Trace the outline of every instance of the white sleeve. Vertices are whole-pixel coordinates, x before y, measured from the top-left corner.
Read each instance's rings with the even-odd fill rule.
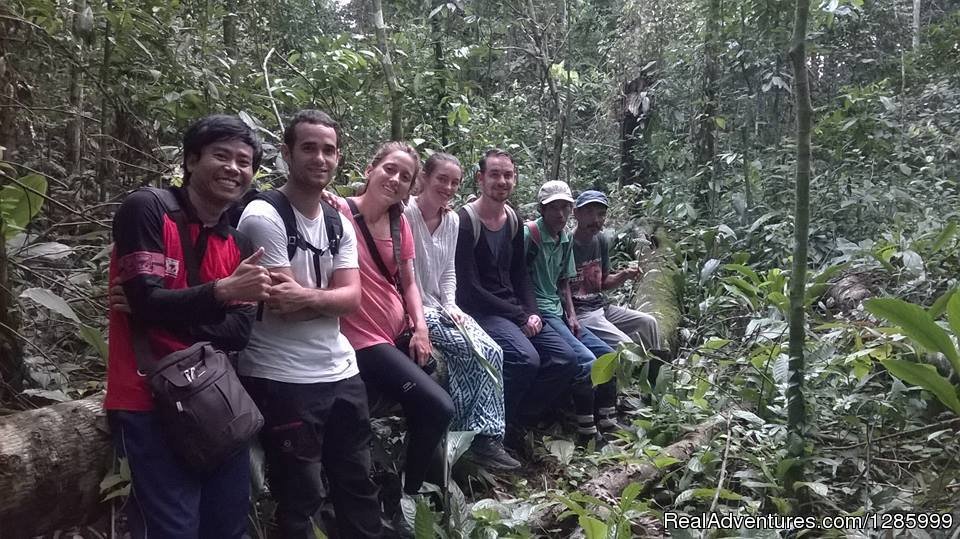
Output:
[[[455,262],[455,254],[459,231],[459,217],[457,213],[453,211],[447,211],[444,216],[443,226],[446,226],[443,240],[445,244],[445,251],[448,255],[444,267],[440,268],[439,283],[439,289],[441,302],[444,306],[449,307],[455,306],[457,280]],[[451,224],[446,223],[448,219]]]
[[[261,260],[261,265],[268,268],[290,267],[290,262],[287,250],[287,241],[285,228],[279,214],[268,202],[260,200],[253,200],[245,208],[237,226],[238,230],[250,239],[255,249],[260,247],[264,247],[264,254]]]
[[[359,267],[355,230],[350,221],[343,214],[337,213],[340,219],[343,232],[339,247],[338,254],[334,257],[333,266],[334,271],[341,269],[354,269]]]

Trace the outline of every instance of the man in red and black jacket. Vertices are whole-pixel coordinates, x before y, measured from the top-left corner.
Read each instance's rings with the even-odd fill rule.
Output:
[[[222,351],[238,351],[246,345],[257,302],[267,299],[271,282],[266,269],[256,265],[263,249],[251,254],[251,244],[227,223],[226,210],[246,193],[263,154],[258,136],[236,116],[215,115],[203,118],[190,127],[184,137],[183,188],[171,188],[186,221],[199,263],[200,285],[190,287],[178,227],[155,192],[140,189],[126,198],[113,221],[114,248],[110,267],[110,283],[119,283],[123,290],[112,290],[107,391],[105,404],[118,454],[129,461],[132,486],[126,508],[133,537],[209,538],[243,537],[249,506],[249,452],[241,450],[210,475],[200,477],[185,466],[167,445],[162,428],[153,413],[153,400],[144,376],[138,373],[131,319],[136,318],[145,328],[152,361],[201,341],[210,341]]]

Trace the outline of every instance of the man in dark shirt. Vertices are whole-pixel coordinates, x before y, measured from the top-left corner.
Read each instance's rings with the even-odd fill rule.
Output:
[[[487,151],[480,161],[476,177],[481,193],[478,199],[459,210],[460,225],[456,256],[457,280],[457,304],[475,319],[504,351],[504,398],[507,423],[507,442],[516,447],[525,427],[534,423],[545,409],[565,390],[578,370],[574,353],[566,342],[541,320],[525,265],[524,236],[515,213],[506,203],[516,184],[516,170],[511,156],[503,150],[493,149]]]
[[[608,207],[608,198],[601,191],[589,190],[580,194],[575,203],[574,214],[577,224],[573,234],[573,252],[576,269],[576,277],[570,281],[572,300],[580,326],[588,330],[612,347],[616,347],[621,343],[639,343],[654,356],[649,372],[651,385],[655,384],[662,360],[669,358],[667,352],[660,349],[659,325],[656,318],[652,315],[628,308],[609,304],[602,294],[603,290],[617,288],[630,279],[636,279],[639,275],[639,268],[633,266],[611,274],[607,242],[602,233]],[[598,413],[604,424],[611,424],[615,415],[615,407],[609,406],[599,408]]]
[[[127,505],[128,522],[134,538],[239,538],[244,535],[249,504],[249,472],[248,451],[239,451],[210,476],[197,476],[169,449],[163,428],[153,413],[153,399],[144,377],[138,370],[134,351],[135,323],[141,327],[152,356],[145,361],[153,361],[200,341],[210,341],[221,350],[236,351],[246,346],[255,309],[252,303],[267,299],[271,283],[267,270],[257,265],[262,249],[251,255],[250,244],[229,225],[223,212],[246,192],[263,153],[257,135],[237,117],[218,115],[203,118],[190,127],[184,137],[183,188],[171,188],[189,229],[192,246],[182,246],[177,226],[156,192],[136,190],[122,204],[113,221],[114,248],[110,266],[110,282],[122,285],[111,300],[107,394],[104,403],[118,455],[127,459],[132,479]],[[199,261],[200,285],[188,286],[184,250],[193,247]]]

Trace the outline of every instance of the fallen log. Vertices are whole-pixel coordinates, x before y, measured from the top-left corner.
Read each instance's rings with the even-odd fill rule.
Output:
[[[675,352],[676,344],[676,338],[681,318],[680,308],[681,302],[675,280],[678,271],[673,262],[673,252],[668,248],[660,248],[645,257],[642,262],[643,275],[635,287],[636,291],[631,302],[633,308],[652,315],[656,317],[659,323],[660,333],[664,345]]]
[[[639,483],[642,487],[641,492],[645,492],[658,483],[666,474],[677,466],[690,460],[697,451],[705,447],[726,421],[723,416],[717,415],[699,424],[692,430],[675,442],[662,450],[661,454],[675,458],[679,461],[676,465],[659,468],[652,463],[631,463],[614,466],[604,471],[583,485],[580,490],[586,494],[614,506],[618,505],[618,500],[625,488],[632,483]],[[534,516],[531,523],[531,530],[549,533],[565,527],[559,516],[567,509],[561,503],[548,507]],[[641,535],[650,536],[663,536],[662,524],[652,519],[643,519],[640,524],[647,527]]]
[[[627,464],[608,469],[584,484],[581,490],[586,494],[608,502],[615,503],[625,488],[632,483],[640,483],[645,491],[655,484],[671,467],[657,468],[653,462],[638,464]],[[706,446],[720,427],[726,420],[720,416],[714,416],[698,425],[679,440],[663,449],[661,455],[673,457],[680,462],[688,462],[696,452]]]
[[[102,410],[102,395],[53,405],[38,409],[0,417],[0,525],[0,539],[31,537],[66,527],[92,521],[102,510],[99,485],[109,469],[112,452]]]

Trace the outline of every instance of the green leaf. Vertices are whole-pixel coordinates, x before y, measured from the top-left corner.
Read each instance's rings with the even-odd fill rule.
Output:
[[[934,320],[938,319],[946,312],[948,303],[956,292],[957,288],[951,288],[941,295],[928,310],[929,316]],[[954,326],[954,333],[960,337],[960,332],[958,334]]]
[[[103,337],[102,333],[97,329],[82,323],[78,331],[81,338],[95,350],[102,359],[106,362],[108,355],[108,350],[106,342]]]
[[[956,234],[958,227],[957,221],[950,221],[938,235],[931,247],[931,251],[935,253],[941,250],[952,237]]]
[[[618,363],[618,359],[619,353],[615,351],[601,355],[596,359],[591,368],[591,380],[594,386],[599,386],[609,381],[614,377]]]
[[[459,459],[469,449],[476,434],[474,431],[449,431],[446,438],[447,442],[447,459],[448,465],[452,467]]]
[[[621,513],[627,510],[640,493],[642,490],[642,484],[635,482],[628,485],[624,490],[621,496],[620,505]]]
[[[607,525],[596,518],[584,515],[579,516],[579,523],[582,528],[587,539],[606,539],[608,531]]]
[[[960,295],[955,294],[946,302],[946,310],[948,322],[955,336],[960,338]],[[960,368],[954,363],[954,368],[957,374],[960,375]]]
[[[43,288],[28,288],[21,293],[19,297],[24,297],[48,308],[75,322],[80,323],[79,319],[74,311],[64,299],[50,290]]]
[[[674,457],[667,455],[654,458],[653,463],[656,468],[661,469],[671,466],[680,462],[680,460]]]
[[[425,499],[421,499],[417,501],[414,528],[414,535],[415,539],[434,539],[436,536],[434,530],[434,526],[436,518]]]
[[[806,487],[815,492],[818,496],[825,497],[829,494],[829,488],[826,484],[818,482],[796,482],[795,485],[797,487]]]
[[[957,390],[946,378],[939,374],[933,366],[902,360],[888,359],[879,361],[888,371],[892,375],[911,385],[920,387],[936,396],[944,405],[960,415],[960,398],[958,398]]]
[[[865,308],[874,315],[898,325],[900,331],[927,349],[943,353],[950,361],[956,371],[960,374],[960,355],[947,333],[932,320],[926,310],[919,306],[896,298],[876,298],[865,301]]]
[[[568,440],[553,440],[546,443],[545,445],[551,455],[555,457],[561,465],[565,466],[569,464],[573,456],[575,448],[574,443]]]
[[[41,195],[45,195],[47,190],[47,180],[36,173],[22,177],[18,181],[21,185],[11,183],[4,186],[0,191],[0,226],[3,230],[4,241],[11,239],[15,234],[23,230],[39,212],[45,199]]]

